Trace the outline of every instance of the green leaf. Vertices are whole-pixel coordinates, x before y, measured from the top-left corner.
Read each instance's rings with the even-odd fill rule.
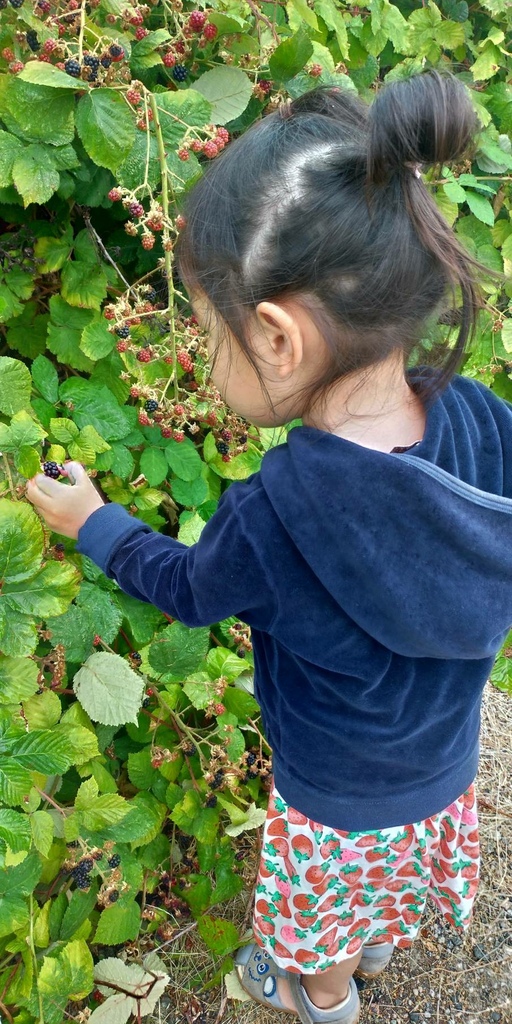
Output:
[[[204,74],[194,83],[193,88],[203,96],[211,105],[211,119],[215,124],[223,125],[233,120],[242,114],[246,108],[252,95],[252,84],[246,73],[236,66],[219,65]]]
[[[56,440],[66,447],[79,435],[79,429],[73,421],[66,417],[50,419],[50,433]]]
[[[31,368],[32,378],[34,385],[41,395],[50,403],[56,403],[58,399],[58,377],[57,372],[54,366],[48,358],[42,355],[38,355],[34,361]]]
[[[151,751],[147,747],[142,750],[137,752],[133,752],[129,754],[127,763],[128,769],[128,776],[133,785],[140,790],[149,790],[158,776],[157,770],[151,766]]]
[[[503,345],[507,353],[512,353],[512,318],[505,320],[501,331],[501,337]]]
[[[89,657],[85,664],[74,677],[73,689],[82,706],[92,720],[107,725],[121,725],[127,722],[137,723],[137,716],[141,706],[144,692],[144,680],[131,669],[124,659],[117,655],[104,652],[96,652]]]
[[[23,145],[21,141],[13,135],[7,132],[0,131],[0,187],[4,187],[9,186],[12,182],[12,169],[14,162],[23,149]]]
[[[197,920],[197,929],[201,937],[209,949],[217,955],[223,956],[233,951],[239,946],[240,942],[237,928],[229,921],[209,915],[204,915]]]
[[[20,931],[28,925],[29,914],[27,905],[25,901],[21,896],[13,894],[0,894],[0,939],[12,933]]]
[[[45,351],[49,318],[46,314],[36,315],[37,306],[35,302],[26,302],[21,315],[17,317],[12,326],[8,328],[7,339],[9,347],[18,351],[21,355],[34,360],[39,354]],[[1,298],[0,301],[0,320],[1,318]]]
[[[198,513],[194,513],[181,524],[178,533],[178,540],[188,546],[197,543],[206,523]]]
[[[289,12],[292,7],[292,14],[295,10],[299,18],[299,23],[303,22],[311,27],[314,31],[318,31],[318,20],[313,10],[308,7],[306,0],[289,0],[287,7]]]
[[[86,465],[94,465],[97,454],[104,453],[110,449],[110,445],[100,437],[98,433],[92,425],[88,425],[81,430],[77,439],[69,444],[69,454],[71,458],[82,462]]]
[[[17,703],[32,696],[38,688],[38,668],[35,662],[25,658],[0,656],[0,704],[6,703],[11,704]]]
[[[12,169],[12,174],[14,185],[22,197],[25,208],[32,203],[44,204],[53,194],[59,186],[60,176],[53,157],[50,148],[39,144],[26,146],[15,160]]]
[[[83,331],[80,343],[80,347],[87,357],[94,361],[101,359],[108,355],[112,350],[116,343],[115,335],[109,332],[108,327],[104,319],[93,320]]]
[[[52,65],[44,62],[30,61],[25,66],[18,76],[22,80],[37,85],[60,89],[69,89],[74,91],[88,89],[88,84],[83,80],[74,78]]]
[[[38,618],[62,614],[66,610],[77,591],[79,583],[79,578],[76,568],[69,564],[54,562],[48,562],[30,579],[6,583],[2,591],[2,596],[8,607]]]
[[[483,81],[492,77],[500,68],[502,58],[500,50],[494,43],[487,43],[482,52],[470,69],[475,81]]]
[[[17,317],[22,313],[23,307],[14,294],[6,285],[0,285],[0,323],[4,323]]]
[[[120,607],[136,642],[142,644],[148,644],[163,621],[162,613],[158,609],[121,592],[117,597]],[[1,680],[1,660],[0,662],[0,682]]]
[[[98,894],[96,885],[92,885],[88,892],[77,890],[74,891],[63,915],[59,931],[59,939],[65,941],[69,941],[84,922],[89,917],[95,906]]]
[[[21,767],[9,758],[0,757],[0,801],[8,805],[21,805],[32,786],[33,782],[31,774],[27,769]]]
[[[165,449],[165,454],[168,462],[173,472],[181,479],[187,481],[195,480],[202,472],[202,462],[196,447],[189,438],[185,438],[182,442],[178,442],[171,440]]]
[[[11,747],[10,756],[20,767],[46,774],[63,774],[74,761],[74,752],[66,736],[61,734],[57,731],[45,730],[36,730],[17,739]]]
[[[243,832],[261,827],[265,820],[266,812],[261,808],[256,807],[253,802],[247,810],[243,821],[236,824],[226,826],[225,830],[228,835],[235,837]]]
[[[494,226],[494,214],[492,205],[485,197],[475,192],[466,191],[466,201],[471,211],[479,220],[488,225]]]
[[[161,449],[148,447],[143,452],[140,459],[140,470],[144,475],[150,485],[156,487],[165,480],[169,468],[167,460],[164,453]]]
[[[61,274],[61,290],[62,298],[73,306],[99,310],[107,292],[107,278],[101,266],[94,267],[81,262],[68,260],[63,266]],[[103,354],[108,354],[112,347],[112,343],[109,350]]]
[[[209,642],[209,628],[203,628],[191,629],[178,622],[174,622],[160,633],[149,649],[149,663],[158,674],[183,678],[198,669],[207,653]]]
[[[25,408],[30,403],[31,383],[30,372],[23,362],[5,356],[0,358],[0,412],[11,415]]]
[[[334,31],[340,51],[342,57],[347,57],[349,48],[347,29],[340,10],[334,0],[315,0],[315,9],[330,30]]]
[[[101,437],[108,441],[118,440],[126,436],[130,429],[130,422],[128,416],[119,404],[110,390],[102,384],[76,377],[70,378],[61,385],[60,392],[60,397],[63,402],[72,403],[73,407],[72,415],[75,422],[81,429],[90,424],[95,428]]]
[[[16,455],[15,460],[15,466],[19,473],[27,479],[31,479],[34,475],[38,473],[40,469],[40,456],[34,449],[28,446],[22,446]]]
[[[51,729],[60,719],[62,710],[59,696],[55,692],[45,689],[42,694],[37,693],[23,701],[23,711],[24,717],[28,723],[30,730]]]
[[[45,858],[48,856],[53,841],[54,829],[54,824],[53,819],[47,811],[37,810],[30,815],[30,821],[33,843],[38,852]]]
[[[138,188],[145,176],[146,164],[148,176],[148,187],[154,191],[158,186],[161,178],[161,171],[158,156],[158,147],[155,137],[145,132],[137,131],[134,143],[127,157],[117,170],[116,175],[118,183],[125,188],[133,189]],[[169,96],[182,96],[181,91],[174,94],[158,94],[159,104]],[[169,120],[162,118],[164,124]]]
[[[16,581],[28,579],[39,569],[43,548],[43,532],[41,524],[35,512],[31,506],[17,502],[12,502],[4,498],[0,503],[0,579],[12,581]]]
[[[293,77],[305,67],[313,52],[313,46],[305,31],[300,31],[293,36],[279,44],[269,60],[269,68],[272,78],[279,82],[285,82]],[[320,9],[319,13],[323,16]]]
[[[59,295],[53,295],[50,300],[50,323],[48,329],[48,337],[47,346],[62,364],[80,370],[91,372],[94,365],[83,353],[79,347],[82,333],[85,327],[90,323],[94,315],[92,311],[78,308],[68,305]]]
[[[84,828],[91,832],[101,832],[105,827],[116,825],[126,817],[130,809],[129,803],[117,793],[108,793],[96,796],[91,807],[80,811],[80,819]]]
[[[55,146],[61,146],[72,142],[74,137],[74,115],[75,99],[70,91],[50,88],[33,84],[22,80],[17,76],[8,81],[0,96],[0,115],[8,130],[27,142],[41,142]]]
[[[94,942],[108,945],[123,943],[137,938],[140,926],[140,908],[134,900],[122,905],[117,904],[102,911],[94,937]]]
[[[120,166],[128,155],[135,140],[135,126],[133,117],[122,96],[114,90],[103,88],[82,97],[77,105],[76,116],[76,125],[78,134],[88,154],[95,163],[107,168],[113,172]]]
[[[187,127],[202,128],[213,120],[212,105],[195,86],[191,88],[173,92],[157,93],[156,98],[163,137],[167,146],[177,148],[185,134]]]
[[[15,811],[10,809],[0,809],[0,840],[7,844],[12,852],[28,851],[31,843],[31,832],[30,823],[27,815]]]
[[[203,477],[200,476],[191,481],[185,481],[179,478],[172,480],[171,489],[174,500],[180,504],[188,508],[195,508],[203,503],[207,498],[209,493],[207,484]]]

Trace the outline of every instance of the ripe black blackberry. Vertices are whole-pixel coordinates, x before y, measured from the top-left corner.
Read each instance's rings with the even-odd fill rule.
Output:
[[[79,863],[79,868],[80,866],[84,872],[90,873],[94,865],[94,861],[92,857],[84,857]]]
[[[245,780],[253,780],[257,778],[259,774],[258,770],[248,769],[245,775]]]
[[[150,702],[150,697],[145,697],[142,702],[142,708],[146,708],[149,706]]]
[[[115,334],[119,337],[124,339],[129,337],[130,331],[129,327],[125,325],[126,326],[119,326],[115,328]]]
[[[114,60],[118,60],[124,56],[124,48],[117,44],[112,44],[109,48],[108,52],[110,56]]]
[[[38,40],[37,32],[33,30],[28,30],[26,34],[26,40],[29,47],[33,52],[37,52],[40,48],[41,45]]]
[[[246,654],[246,651],[244,647],[238,647],[236,650],[236,655],[241,658],[245,658]]]
[[[91,884],[90,874],[90,870],[83,867],[80,862],[73,870],[71,874],[77,888],[82,890],[89,889]]]
[[[247,443],[248,439],[248,435],[246,434],[241,434],[239,437],[239,443],[242,444],[242,445]]]
[[[256,760],[256,755],[252,752],[248,752],[246,756],[246,763],[249,767],[250,766],[254,764]]]
[[[116,890],[112,890],[109,894],[108,898],[110,903],[116,903],[119,898],[119,892]]]
[[[146,294],[146,297],[149,302],[153,303],[157,300],[158,296],[156,291],[154,288],[150,288]]]
[[[65,72],[72,77],[79,78],[81,73],[81,65],[76,59],[70,58],[65,62],[64,66]]]
[[[175,65],[172,71],[173,78],[178,82],[182,82],[186,80],[188,72],[186,67],[183,65]]]
[[[157,410],[159,406],[158,400],[153,399],[148,399],[145,403],[144,407],[147,413],[151,413]]]
[[[216,442],[216,448],[220,455],[225,455],[229,453],[229,445],[225,442],[220,440]]]
[[[112,60],[109,56],[105,55],[100,59],[100,63],[103,68],[107,69],[111,66],[112,62]]]
[[[108,863],[109,867],[113,869],[117,868],[120,864],[121,863],[121,859],[119,855],[118,854],[114,854],[110,859],[109,857]]]
[[[217,804],[217,796],[213,793],[209,795],[208,796],[205,801],[205,807],[210,808],[214,808]]]
[[[42,468],[45,475],[51,478],[56,479],[61,475],[61,468],[56,462],[52,461],[44,461]]]
[[[84,65],[89,67],[93,69],[93,70],[97,70],[100,65],[100,59],[94,55],[86,54],[83,59]]]
[[[14,9],[18,9],[22,7],[24,2],[24,0],[9,0],[9,1],[11,5]]]
[[[191,757],[197,755],[197,749],[194,744],[190,742],[185,745],[182,749],[185,755]]]
[[[141,665],[142,658],[139,652],[135,651],[130,653],[129,657],[132,662],[137,665]]]
[[[79,843],[76,839],[75,841],[71,841],[67,842],[66,846],[71,849],[77,848],[79,847]]]
[[[211,789],[219,789],[222,785],[224,781],[224,773],[223,769],[220,769],[215,772],[214,779],[211,781],[210,786]]]

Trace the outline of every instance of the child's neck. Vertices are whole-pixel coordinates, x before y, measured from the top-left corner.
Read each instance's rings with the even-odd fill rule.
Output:
[[[402,366],[394,357],[375,367],[344,379],[337,384],[323,402],[316,405],[304,418],[305,424],[331,433],[365,447],[384,452],[390,452],[394,447],[410,445],[423,438],[426,421],[425,409],[419,397],[412,391],[405,378]]]

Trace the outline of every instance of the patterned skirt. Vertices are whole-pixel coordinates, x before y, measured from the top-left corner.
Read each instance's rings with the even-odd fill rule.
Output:
[[[479,876],[479,840],[474,785],[445,810],[419,823],[365,832],[349,832],[326,827],[299,812],[284,801],[274,787],[271,794],[264,834],[256,893],[253,925],[256,942],[267,950],[280,967],[296,973],[318,973],[357,954],[364,943],[382,941],[402,947],[410,946],[417,935],[428,895],[435,902],[450,925],[464,930],[470,922]]]

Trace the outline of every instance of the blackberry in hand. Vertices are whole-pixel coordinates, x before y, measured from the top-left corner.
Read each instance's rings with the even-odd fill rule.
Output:
[[[42,468],[44,474],[49,477],[54,479],[58,479],[61,474],[61,468],[56,462],[52,461],[44,461]]]
[[[81,73],[81,65],[77,60],[70,58],[65,62],[64,66],[65,72],[72,77],[79,78]]]
[[[110,859],[109,857],[108,863],[109,867],[113,869],[117,868],[120,864],[121,863],[121,859],[119,855],[118,854],[114,854]]]
[[[37,32],[33,30],[28,30],[26,34],[26,40],[29,47],[34,53],[39,50],[41,45],[38,40]]]
[[[151,413],[157,410],[159,406],[158,401],[154,399],[150,399],[145,402],[145,407],[146,412]]]
[[[130,333],[130,328],[127,326],[119,326],[115,328],[115,334],[119,337],[124,339],[129,337]]]
[[[186,80],[188,72],[186,67],[183,65],[175,65],[172,71],[173,78],[178,82],[182,82]]]

